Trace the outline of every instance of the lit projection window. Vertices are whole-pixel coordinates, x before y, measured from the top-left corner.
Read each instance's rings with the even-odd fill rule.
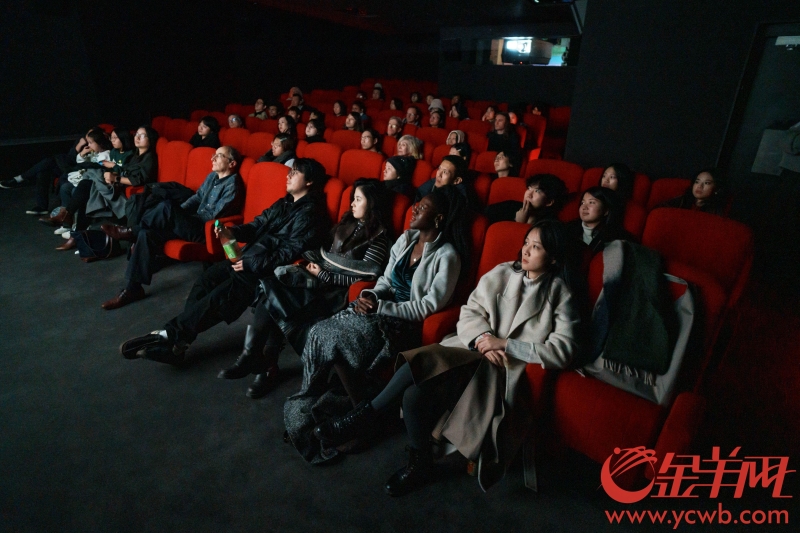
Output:
[[[566,59],[569,48],[570,38],[562,38],[540,39],[533,37],[504,37],[506,38],[492,40],[490,62],[496,65],[524,65],[547,66],[566,66]]]

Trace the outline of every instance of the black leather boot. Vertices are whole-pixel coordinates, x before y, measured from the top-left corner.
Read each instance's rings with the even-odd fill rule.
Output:
[[[409,453],[409,461],[407,465],[399,470],[389,478],[385,486],[385,491],[392,496],[402,496],[411,492],[427,484],[432,476],[433,470],[433,460],[430,446],[420,451],[408,445],[406,449]]]
[[[254,346],[257,337],[255,328],[248,326],[244,343],[243,350],[241,354],[233,365],[219,372],[217,377],[221,379],[240,379],[252,374],[257,374],[266,371],[267,367],[266,360],[262,354],[262,350]]]
[[[328,420],[316,427],[313,432],[316,437],[325,444],[326,447],[334,447],[359,437],[367,436],[375,427],[377,419],[377,414],[369,401],[363,401],[346,415]]]
[[[263,397],[276,388],[280,381],[278,365],[274,365],[264,372],[258,373],[256,377],[246,393],[247,396],[253,399],[258,399]]]

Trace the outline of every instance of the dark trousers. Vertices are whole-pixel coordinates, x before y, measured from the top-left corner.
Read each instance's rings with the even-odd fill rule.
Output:
[[[142,284],[150,284],[153,274],[158,271],[163,253],[163,246],[166,241],[178,238],[193,242],[205,242],[205,223],[202,219],[190,214],[171,201],[165,200],[144,213],[138,225],[132,228],[136,236],[136,241],[128,263],[125,277],[130,282]]]
[[[165,328],[170,339],[178,343],[188,344],[194,341],[198,334],[223,321],[230,323],[234,321],[253,303],[259,280],[256,275],[248,272],[235,272],[230,261],[222,261],[209,267],[192,288],[186,301],[184,311],[166,324]]]
[[[49,205],[49,193],[52,188],[54,179],[69,172],[70,168],[69,156],[66,154],[59,154],[54,156],[45,158],[22,174],[23,180],[36,180],[36,198],[37,206],[43,209],[47,209]],[[75,161],[73,156],[72,165]],[[60,180],[59,185],[63,182]]]

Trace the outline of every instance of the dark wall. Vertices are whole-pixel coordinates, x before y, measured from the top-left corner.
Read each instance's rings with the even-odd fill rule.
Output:
[[[619,0],[615,2],[588,2],[565,158],[586,166],[598,166],[616,160],[626,161],[633,167],[654,177],[690,175],[701,167],[716,164],[751,45],[759,22],[788,20],[800,18],[800,1],[732,0],[728,1],[700,0],[693,2]]]
[[[366,32],[363,47],[363,65],[362,69],[364,78],[370,77],[390,79],[412,79],[430,81],[434,81],[438,78],[439,44],[438,34],[393,35],[389,36]]]
[[[219,0],[198,0],[191,2],[148,0],[108,0],[100,5],[61,0],[11,0],[2,27],[2,66],[0,140],[76,133],[99,121],[131,126],[150,120],[151,113],[186,117],[193,108],[220,109],[229,101],[253,102],[257,96],[272,97],[294,85],[304,88],[332,88],[359,82],[362,77],[364,32],[342,27],[325,21],[301,17],[242,2]]]

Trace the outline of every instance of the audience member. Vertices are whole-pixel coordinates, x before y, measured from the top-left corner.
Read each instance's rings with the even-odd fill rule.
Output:
[[[200,119],[198,124],[197,131],[191,138],[189,142],[194,148],[201,147],[210,147],[215,149],[220,147],[220,141],[218,135],[221,126],[215,117],[209,115]]]
[[[154,273],[158,271],[165,242],[175,238],[193,242],[205,242],[205,223],[214,219],[240,213],[244,202],[244,184],[238,172],[243,157],[231,146],[224,146],[217,149],[212,159],[212,170],[196,193],[179,205],[171,199],[164,200],[146,211],[134,227],[123,227],[105,223],[100,227],[107,235],[119,240],[135,241],[125,274],[127,285],[118,295],[102,304],[103,309],[110,310],[119,308],[144,298],[145,294],[142,285],[149,285]]]
[[[271,150],[264,154],[257,162],[271,162],[283,164],[291,168],[293,167],[295,159],[295,142],[287,133],[280,133],[274,137],[271,146]]]
[[[526,179],[526,190],[521,201],[508,200],[486,206],[485,213],[490,224],[501,221],[514,221],[528,224],[532,224],[544,219],[557,218],[558,214],[566,202],[568,195],[568,189],[561,179],[551,174],[536,174]]]
[[[412,179],[417,160],[411,156],[398,156],[389,157],[385,163],[383,175],[383,181],[385,186],[389,191],[402,194],[413,200],[415,198],[416,190],[413,186]]]

